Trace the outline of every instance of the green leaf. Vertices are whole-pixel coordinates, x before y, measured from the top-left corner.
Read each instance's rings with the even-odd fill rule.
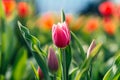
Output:
[[[118,80],[118,79],[120,76],[120,56],[118,56],[116,60],[115,61],[115,62],[112,67],[108,70],[103,79],[104,80]]]
[[[38,39],[32,35],[30,34],[29,30],[25,27],[19,22],[18,23],[18,28],[20,35],[19,35],[24,41],[31,51],[31,52],[34,51],[34,47],[32,46],[36,45],[40,51],[41,51],[42,55],[46,57],[48,55],[40,49],[40,43]]]
[[[37,71],[34,66],[32,62],[30,63],[35,75],[36,79],[39,80],[39,77]]]
[[[40,43],[38,39],[30,34],[29,30],[23,26],[22,25],[19,21],[18,23],[18,27],[19,25],[18,29],[20,36],[26,44],[32,53],[38,64],[41,68],[42,71],[44,75],[45,80],[49,80],[50,78],[48,72],[49,72],[48,69],[46,62],[47,64],[46,59],[47,54],[46,53],[41,50],[43,49],[40,49]]]
[[[22,79],[23,74],[25,70],[27,58],[27,51],[23,48],[21,48],[16,58],[15,63],[13,67],[12,78],[13,80]]]
[[[60,50],[60,48],[55,51],[59,51],[55,53],[58,53],[56,54],[58,59],[59,67],[59,68],[56,74],[57,74],[57,76],[59,79],[58,80],[60,79],[61,80],[62,76],[62,64],[61,60],[62,62],[61,58],[61,54],[62,54]]]
[[[112,80],[112,78],[114,74],[112,71],[112,69],[111,67],[105,75],[103,79],[104,80]]]
[[[0,12],[1,10],[0,14],[0,18],[5,19],[5,14],[2,3],[2,0],[0,0],[0,5],[1,3],[0,8]]]
[[[0,80],[5,80],[5,76],[0,74]]]
[[[66,68],[67,75],[68,75],[71,62],[72,56],[71,52],[71,48],[69,44],[65,49],[66,57],[66,64],[67,70]]]
[[[98,52],[100,49],[102,45],[102,43],[98,43],[100,44],[96,44],[98,45],[91,51],[90,56],[91,57],[93,58]]]
[[[80,80],[83,75],[87,70],[87,68],[82,69],[81,71],[79,70],[75,78],[75,80]]]
[[[49,73],[48,69],[47,65],[46,65],[44,60],[42,58],[39,53],[35,52],[33,52],[33,55],[35,58],[43,73],[45,78],[45,80],[49,80],[50,79],[49,75],[48,71]]]
[[[61,22],[63,22],[67,19],[65,19],[65,14],[63,10],[61,12]]]
[[[82,64],[83,65],[79,65],[79,67],[80,71],[76,74],[75,80],[79,80],[83,77],[81,76],[87,75],[87,71],[90,71],[88,69],[90,68],[92,60],[96,54],[97,54],[100,49],[102,44],[100,42],[92,51],[90,54],[90,57],[86,58]]]
[[[77,68],[74,68],[70,71],[69,76],[69,80],[73,80],[76,73],[79,69],[79,67],[75,67]]]
[[[75,40],[78,45],[81,52],[81,55],[84,60],[85,58],[85,53],[83,48],[79,40],[75,34],[71,31],[71,34]]]

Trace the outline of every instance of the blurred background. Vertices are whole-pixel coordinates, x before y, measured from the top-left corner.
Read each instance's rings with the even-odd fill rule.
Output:
[[[33,80],[34,78],[33,72],[30,65],[31,60],[36,66],[37,69],[37,65],[33,57],[25,43],[19,36],[19,35],[18,31],[16,27],[18,27],[17,22],[18,21],[19,21],[26,27],[30,30],[30,33],[39,39],[42,49],[46,49],[48,46],[52,44],[51,31],[52,25],[57,23],[61,21],[60,18],[60,13],[62,9],[64,10],[66,17],[66,21],[68,25],[70,30],[74,32],[78,37],[86,53],[88,48],[88,47],[93,39],[95,39],[97,43],[102,41],[103,45],[100,52],[99,53],[96,57],[96,59],[93,63],[94,67],[92,73],[93,73],[92,78],[94,80],[101,80],[107,71],[112,65],[115,59],[115,57],[119,55],[120,51],[120,20],[120,0],[0,0],[0,47],[1,55],[0,74],[4,76],[5,79],[11,79],[16,80],[18,79]],[[81,61],[81,59],[78,53],[79,53],[78,49],[74,40],[71,37],[72,53],[73,53],[74,65],[72,66],[77,66]]]

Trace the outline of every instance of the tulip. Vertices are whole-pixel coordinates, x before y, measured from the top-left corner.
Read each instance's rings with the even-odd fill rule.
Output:
[[[50,47],[49,49],[48,56],[48,65],[49,69],[53,72],[56,72],[58,69],[58,61],[54,51],[53,48]]]
[[[43,80],[44,76],[40,67],[38,67],[38,73],[40,80]]]
[[[86,27],[87,31],[90,32],[90,33],[95,31],[98,27],[98,20],[94,18],[93,18],[89,20],[88,21]]]
[[[95,40],[93,40],[90,45],[87,52],[87,59],[89,57],[93,49],[95,48],[96,44]]]
[[[48,30],[51,30],[52,26],[55,21],[54,19],[54,15],[51,13],[47,13],[45,14],[41,17],[40,22],[41,23],[40,26],[41,24],[43,29],[44,28]]]
[[[104,16],[109,16],[113,14],[114,10],[114,6],[112,2],[108,1],[105,1],[107,2],[102,2],[104,3],[100,4],[99,9],[100,13]]]
[[[119,20],[120,18],[120,5],[116,6],[114,13],[114,17],[118,18]]]
[[[57,47],[62,48],[66,47],[70,42],[70,32],[66,23],[66,22],[62,23],[58,23],[56,26],[55,23],[52,27],[52,38],[53,42]]]
[[[106,20],[104,20],[103,25],[104,31],[110,35],[114,35],[116,30],[116,26],[114,22],[112,20],[108,19]]]
[[[24,18],[24,17],[28,16],[29,11],[29,7],[27,3],[25,2],[19,2],[18,5],[18,13],[20,17]]]
[[[73,16],[69,14],[67,15],[66,16],[66,22],[69,26],[72,21],[73,17]]]
[[[14,10],[16,5],[16,2],[13,0],[2,0],[5,11],[6,15],[10,15]]]

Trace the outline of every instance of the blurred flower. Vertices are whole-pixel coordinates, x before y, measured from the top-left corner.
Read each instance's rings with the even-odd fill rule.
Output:
[[[104,16],[109,16],[113,14],[115,7],[114,9],[114,4],[112,2],[108,1],[101,3],[99,7],[99,9],[100,13]]]
[[[72,19],[70,27],[72,31],[73,30],[76,31],[80,29],[80,28],[84,23],[84,21],[85,17],[83,16],[79,16],[81,17],[76,18],[78,19],[74,18]]]
[[[47,30],[51,30],[52,26],[54,23],[55,22],[54,15],[50,13],[47,13],[43,15],[38,19],[37,23],[38,27],[40,24],[40,28]]]
[[[66,22],[62,23],[58,23],[57,25],[54,24],[52,28],[52,38],[53,42],[57,47],[62,48],[66,47],[70,42],[70,32],[66,23]]]
[[[67,15],[66,16],[66,22],[69,26],[72,21],[73,17],[73,16],[69,14]]]
[[[114,16],[117,18],[120,18],[120,5],[119,5],[117,6],[116,7],[114,12]]]
[[[48,65],[49,69],[53,72],[56,72],[58,69],[58,61],[54,51],[52,47],[49,48],[48,57]]]
[[[103,22],[103,24],[105,32],[106,32],[110,35],[113,35],[115,33],[116,27],[115,23],[110,19],[105,20],[107,19],[105,19]]]
[[[94,32],[98,27],[98,20],[95,18],[91,18],[93,19],[89,19],[87,22],[86,26],[86,30],[91,33],[92,32]]]
[[[25,2],[19,2],[18,5],[18,15],[23,18],[27,17],[29,13],[29,5]]]
[[[96,44],[95,40],[93,40],[90,45],[87,52],[87,59],[89,57],[93,49],[95,48]]]
[[[44,76],[40,67],[38,67],[38,73],[40,80],[43,80]]]
[[[8,16],[9,15],[14,11],[16,4],[15,0],[2,0],[5,11],[6,15]]]

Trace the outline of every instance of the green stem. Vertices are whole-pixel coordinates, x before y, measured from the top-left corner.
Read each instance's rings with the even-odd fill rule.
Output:
[[[66,62],[66,54],[64,49],[62,49],[62,54],[61,52],[62,56],[62,60],[63,72],[63,80],[69,80],[67,79],[67,75]]]
[[[56,73],[54,73],[53,80],[56,80]]]

